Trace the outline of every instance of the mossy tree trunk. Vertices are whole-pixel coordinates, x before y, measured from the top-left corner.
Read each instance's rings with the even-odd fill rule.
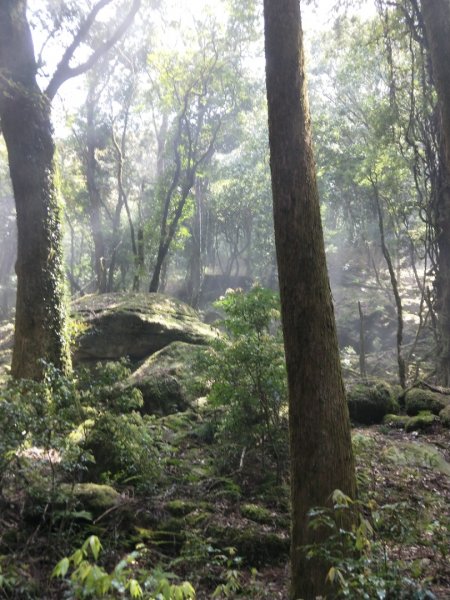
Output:
[[[314,542],[322,534],[309,530],[307,513],[311,507],[329,505],[332,492],[337,488],[350,496],[355,496],[355,475],[348,412],[342,380],[334,316],[326,263],[311,138],[310,122],[305,79],[299,0],[264,0],[266,59],[266,79],[269,115],[269,133],[276,244],[289,391],[292,521],[291,556],[291,598],[310,600],[323,593],[328,566],[317,561],[306,559],[305,545]]]
[[[450,385],[450,57],[450,0],[422,0],[421,6],[431,60],[434,82],[437,92],[439,104],[444,163],[441,168],[442,177],[435,210],[435,221],[438,250],[438,271],[436,279],[436,307],[438,315],[440,339],[440,344],[438,362],[438,377],[441,384],[446,386]]]
[[[0,0],[0,122],[8,153],[10,173],[16,205],[18,238],[15,340],[12,363],[12,375],[17,378],[41,379],[43,375],[42,359],[65,371],[70,370],[70,356],[65,331],[65,312],[62,247],[61,215],[56,186],[55,151],[51,121],[51,102],[60,87],[66,80],[86,72],[116,43],[128,28],[140,6],[140,0],[133,0],[128,12],[108,39],[101,44],[84,62],[74,67],[70,63],[77,48],[87,40],[98,13],[109,4],[111,0],[99,0],[92,8],[62,56],[45,92],[40,91],[36,79],[37,67],[31,33],[27,17],[27,0]]]
[[[55,181],[54,148],[50,115],[50,102],[36,84],[36,64],[31,36],[26,16],[26,2],[22,0],[4,0],[0,6],[0,115],[2,129],[8,152],[10,172],[16,205],[18,236],[18,251],[16,267],[17,285],[15,340],[12,363],[12,374],[17,378],[29,378],[38,379],[42,377],[42,366],[38,359],[43,359],[66,371],[70,366],[70,359],[65,332],[65,325],[61,218]]]

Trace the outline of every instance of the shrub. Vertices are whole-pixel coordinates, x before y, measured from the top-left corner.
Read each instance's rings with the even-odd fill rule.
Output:
[[[328,534],[325,541],[307,546],[308,558],[320,558],[329,567],[327,579],[332,591],[331,598],[359,598],[364,599],[381,598],[401,600],[407,600],[412,598],[433,600],[435,596],[405,574],[404,562],[388,560],[388,549],[386,543],[377,532],[378,527],[383,528],[388,521],[392,526],[392,506],[388,505],[379,507],[373,501],[366,504],[354,501],[339,490],[335,490],[332,496],[333,508],[316,508],[310,511],[310,528],[321,530],[321,538],[326,530]],[[350,529],[346,524],[352,522],[349,512],[358,512],[358,523]],[[398,505],[394,506],[394,517],[398,515]]]
[[[268,456],[275,460],[279,473],[286,462],[287,446],[286,420],[287,406],[287,391],[284,352],[279,323],[279,298],[271,291],[255,286],[248,294],[238,291],[231,291],[215,305],[226,313],[222,324],[226,333],[215,341],[206,356],[200,359],[197,365],[210,385],[209,402],[218,409],[218,429],[216,434],[226,452],[225,461],[232,469],[243,458],[246,450],[257,449],[264,460]]]

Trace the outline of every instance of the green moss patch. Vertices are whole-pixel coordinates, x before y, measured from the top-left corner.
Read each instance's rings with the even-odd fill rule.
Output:
[[[141,411],[146,414],[167,414],[186,409],[197,397],[202,395],[205,391],[193,375],[193,366],[203,349],[197,345],[178,341],[171,343],[166,347],[149,357],[129,378],[128,385],[137,387],[142,393],[144,403]]]
[[[396,464],[402,466],[425,468],[431,469],[435,471],[450,477],[450,465],[433,445],[414,441],[416,442],[399,442],[394,445],[388,445],[383,452],[384,456]]]
[[[443,426],[447,428],[450,428],[450,405],[448,405],[440,411],[439,416]]]
[[[450,397],[442,394],[437,393],[427,389],[413,388],[406,393],[405,398],[405,406],[407,414],[411,416],[417,415],[422,411],[429,411],[436,415],[446,406],[450,405]]]
[[[266,508],[260,505],[254,504],[248,503],[250,504],[244,504],[240,506],[241,515],[246,518],[255,522],[264,524],[266,523],[270,523],[274,521],[274,517],[271,512]]]
[[[360,384],[356,385],[349,390],[347,394],[347,398],[350,416],[351,420],[356,423],[366,425],[381,423],[386,414],[397,412],[397,408],[391,388],[387,383],[381,382],[373,384]]]

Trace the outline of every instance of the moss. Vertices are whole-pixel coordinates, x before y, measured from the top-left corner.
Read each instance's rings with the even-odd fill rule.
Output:
[[[243,504],[240,509],[242,516],[258,523],[269,523],[273,522],[274,518],[270,511],[266,508],[260,505],[249,503],[251,504]]]
[[[171,343],[148,358],[129,378],[128,384],[137,387],[141,390],[144,401],[142,412],[146,414],[168,414],[185,409],[198,397],[205,393],[204,385],[202,386],[200,378],[193,375],[194,365],[200,353],[205,352],[202,347],[194,344],[179,341]]]
[[[450,476],[450,465],[435,447],[430,444],[415,441],[413,442],[400,442],[387,446],[384,450],[383,455],[399,466],[417,467],[426,467],[442,474]]]
[[[421,411],[419,414],[408,418],[405,424],[405,431],[407,432],[425,430],[429,428],[439,421],[438,417],[429,411]]]
[[[164,553],[172,554],[175,555],[179,553],[186,538],[186,522],[184,518],[175,517],[171,517],[163,521],[162,521],[154,531],[152,537],[152,542],[160,546]]]
[[[191,501],[183,500],[179,499],[175,499],[168,502],[165,507],[170,514],[174,516],[184,516],[194,511],[198,507],[198,503]]]
[[[210,486],[212,496],[216,499],[225,499],[233,502],[234,501],[236,502],[240,500],[242,496],[242,491],[239,485],[232,480],[226,477],[217,478]]]
[[[450,397],[429,390],[417,388],[413,388],[406,393],[405,398],[405,405],[407,414],[411,416],[417,415],[422,411],[429,411],[436,415],[446,406],[450,405]]]
[[[194,344],[208,344],[218,333],[208,325],[201,322],[197,312],[182,302],[161,294],[145,294],[114,293],[84,297],[74,303],[72,307],[75,318],[84,322],[87,328],[76,338],[74,345],[74,361],[79,362],[106,360],[115,360],[127,356],[136,361],[147,357],[176,341],[182,341]]]
[[[404,415],[388,414],[383,418],[383,424],[389,427],[397,429],[403,429],[410,418]]]
[[[439,416],[444,427],[449,428],[450,428],[450,405],[448,405],[440,411]]]
[[[70,484],[61,484],[61,490],[68,498],[72,498],[83,506],[84,509],[96,512],[102,512],[116,505],[120,499],[120,495],[115,489],[108,485],[103,485],[92,483],[78,483],[73,486]]]
[[[207,528],[207,533],[218,547],[224,547],[228,546],[236,548],[237,555],[243,558],[246,565],[253,567],[261,567],[265,565],[276,565],[286,561],[289,554],[289,538],[278,533],[265,531],[260,527],[254,526],[243,528],[236,528],[214,524],[209,524]]]
[[[393,396],[391,388],[386,382],[379,382],[374,384],[359,384],[350,389],[347,395],[350,416],[353,421],[360,424],[369,425],[377,423],[381,423],[386,414],[397,412],[398,408]]]

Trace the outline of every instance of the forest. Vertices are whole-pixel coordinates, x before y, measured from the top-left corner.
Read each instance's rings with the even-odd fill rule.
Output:
[[[0,0],[0,600],[112,599],[177,600],[239,599],[328,600],[446,600],[450,591],[450,0],[4,0]]]

